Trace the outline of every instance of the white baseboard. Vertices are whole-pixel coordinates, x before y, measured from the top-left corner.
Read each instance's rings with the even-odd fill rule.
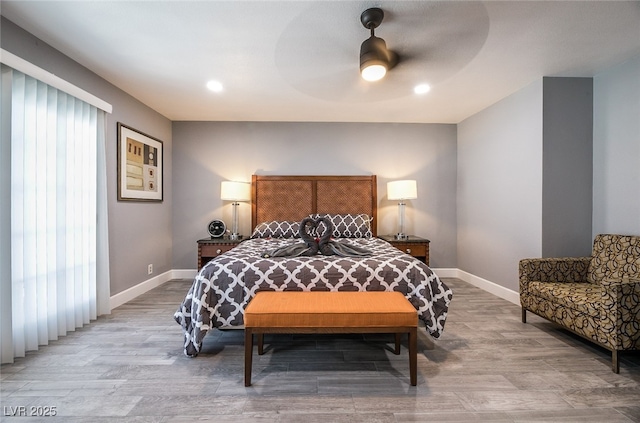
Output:
[[[459,269],[455,268],[431,268],[439,277],[460,278],[459,273]]]
[[[173,269],[145,281],[133,287],[110,297],[110,305],[111,309],[115,308],[141,295],[154,288],[174,279],[193,279],[197,273],[196,269]],[[487,280],[456,268],[433,268],[432,270],[440,277],[446,278],[447,277],[458,278],[477,287],[515,304],[520,306],[519,293]]]
[[[195,269],[173,269],[156,276],[117,294],[110,297],[110,308],[113,309],[130,301],[154,288],[174,279],[190,279],[194,278],[197,272]]]
[[[434,272],[440,277],[453,277],[458,278],[477,287],[517,305],[520,305],[519,293],[490,281],[474,275],[456,268],[445,268],[439,269],[433,268]]]

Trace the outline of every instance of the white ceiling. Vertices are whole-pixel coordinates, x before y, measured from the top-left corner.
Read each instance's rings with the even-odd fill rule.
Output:
[[[171,120],[457,123],[543,76],[589,77],[640,54],[640,2],[526,1],[444,1],[172,1],[2,1],[1,14]],[[380,82],[367,83],[359,78],[359,47],[370,34],[360,23],[360,12],[372,6],[383,8],[386,17],[376,32],[402,59]],[[207,80],[218,79],[225,87],[220,94],[205,89]],[[433,89],[426,95],[414,95],[412,89],[418,83],[429,83]]]

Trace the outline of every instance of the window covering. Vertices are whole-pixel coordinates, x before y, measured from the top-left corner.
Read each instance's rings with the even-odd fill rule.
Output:
[[[4,66],[2,70],[2,145],[0,149],[0,176],[3,204],[0,208],[1,242],[0,276],[1,302],[0,348],[2,363],[8,362],[88,323],[99,315],[109,313],[108,223],[107,219],[105,140],[106,112],[23,73]]]

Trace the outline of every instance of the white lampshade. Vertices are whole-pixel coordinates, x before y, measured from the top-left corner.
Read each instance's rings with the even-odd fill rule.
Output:
[[[389,200],[394,200],[417,199],[417,184],[416,180],[401,180],[397,181],[387,182],[387,195]]]
[[[251,199],[251,195],[250,184],[244,182],[226,181],[221,182],[221,199],[229,201],[248,201]]]

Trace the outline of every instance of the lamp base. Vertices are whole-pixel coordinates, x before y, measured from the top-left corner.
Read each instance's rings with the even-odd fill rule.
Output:
[[[243,235],[236,233],[232,233],[229,235],[229,239],[232,240],[239,240],[243,239]]]
[[[397,240],[407,240],[409,237],[410,236],[403,233],[397,233],[399,234],[395,234],[394,237]]]

